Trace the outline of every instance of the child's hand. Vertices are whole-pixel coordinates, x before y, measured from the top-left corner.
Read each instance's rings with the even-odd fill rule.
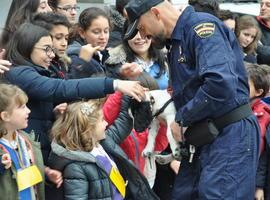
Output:
[[[2,161],[1,161],[4,166],[5,164],[5,169],[9,169],[11,167],[12,163],[10,156],[7,152],[6,154],[3,154],[2,157]]]
[[[53,112],[57,115],[58,114],[62,114],[66,111],[67,107],[67,103],[62,103],[58,105],[54,108]]]
[[[134,80],[142,73],[143,69],[138,64],[134,63],[126,63],[122,65],[120,69],[120,74],[124,77],[129,79]]]
[[[55,184],[56,184],[56,187],[59,188],[63,182],[63,180],[62,173],[60,171],[52,169],[48,167],[45,168],[45,173],[49,179],[49,180]]]
[[[259,188],[256,188],[255,196],[255,200],[264,200],[264,193],[263,189]]]
[[[99,46],[94,47],[90,44],[89,44],[82,46],[80,52],[79,57],[85,61],[85,62],[89,62],[92,58],[95,53],[101,49],[101,47]]]

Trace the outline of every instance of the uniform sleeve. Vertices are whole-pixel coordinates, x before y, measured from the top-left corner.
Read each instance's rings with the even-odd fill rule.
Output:
[[[30,67],[23,67],[14,67],[7,73],[5,75],[9,82],[17,85],[26,92],[29,98],[41,101],[56,102],[68,101],[79,100],[83,98],[90,99],[103,97],[107,94],[114,93],[113,84],[113,79],[107,78],[90,78],[67,80],[57,79],[53,78],[49,78],[45,76],[40,75],[34,68]]]
[[[73,164],[69,164],[64,171],[64,196],[66,200],[88,200],[88,195],[89,183],[85,173],[81,166],[82,165]]]
[[[205,37],[196,32],[195,28],[191,29],[187,39],[188,47],[192,52],[194,58],[196,58],[196,66],[201,84],[198,89],[193,98],[178,110],[176,116],[176,121],[182,121],[184,125],[189,125],[190,122],[198,121],[206,118],[209,113],[214,113],[223,108],[225,102],[227,103],[229,99],[233,97],[236,91],[237,77],[234,73],[234,69],[236,65],[236,61],[234,53],[228,41],[225,37],[219,26],[214,23],[210,23],[215,27],[213,33]]]

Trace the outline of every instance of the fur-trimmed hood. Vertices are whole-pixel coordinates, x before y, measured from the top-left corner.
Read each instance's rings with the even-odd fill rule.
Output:
[[[120,45],[114,48],[109,49],[109,57],[105,62],[105,64],[111,65],[115,65],[120,63],[122,64],[126,62],[127,56],[123,47],[123,45]]]
[[[93,163],[97,162],[96,161],[95,157],[89,152],[77,151],[68,150],[66,149],[62,146],[54,142],[52,142],[51,145],[51,149],[52,151],[50,155],[49,160],[50,166],[54,168],[59,170],[63,170],[67,165],[75,161]]]

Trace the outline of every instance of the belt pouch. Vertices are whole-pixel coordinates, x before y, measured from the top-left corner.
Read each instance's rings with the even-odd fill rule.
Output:
[[[184,134],[185,135],[185,139],[188,144],[191,144],[197,147],[203,146],[203,145],[211,143],[218,135],[219,133],[219,131],[212,120],[211,119],[207,119],[207,120],[202,121],[194,124],[188,127]]]

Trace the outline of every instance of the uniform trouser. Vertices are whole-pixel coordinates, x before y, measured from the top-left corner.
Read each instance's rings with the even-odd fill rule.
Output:
[[[173,191],[172,198],[174,200],[194,200],[198,199],[209,200],[220,199],[231,200],[253,200],[255,191],[255,182],[259,151],[259,144],[260,136],[258,124],[255,116],[251,116],[247,118],[225,127],[218,137],[211,144],[201,147],[200,152],[195,155],[195,158],[191,164],[189,163],[188,158],[184,158],[182,161],[179,173],[176,178]]]

